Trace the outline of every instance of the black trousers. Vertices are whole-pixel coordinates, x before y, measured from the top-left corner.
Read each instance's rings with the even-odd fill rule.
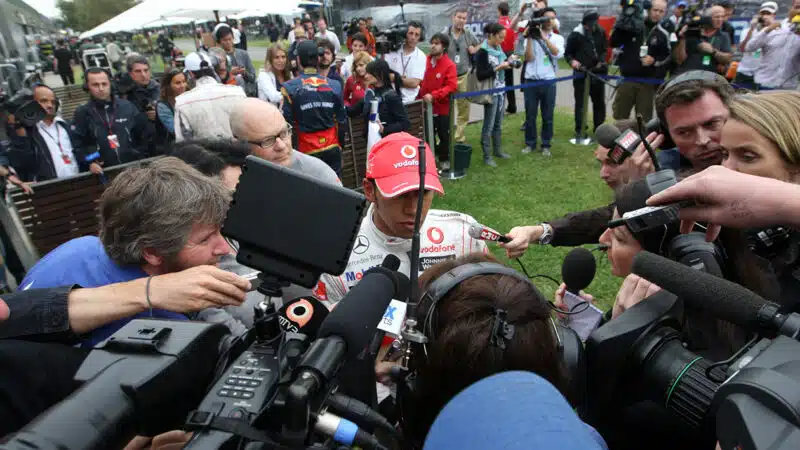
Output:
[[[592,78],[590,81],[590,94],[593,110],[593,116],[594,130],[604,123],[606,118],[605,89],[605,85],[602,81]],[[575,136],[582,135],[584,131],[588,129],[588,124],[583,124],[583,131],[581,128],[581,122],[585,105],[583,103],[584,98],[585,78],[575,78],[573,82],[575,105],[574,113],[575,123]]]
[[[66,86],[70,85],[75,84],[74,75],[74,74],[71,69],[70,71],[66,72],[60,72],[59,74],[61,78],[63,85]]]
[[[435,147],[435,153],[440,162],[449,161],[450,135],[450,115],[440,115],[438,116],[434,116],[433,120],[435,133],[438,137],[438,141]]]
[[[517,112],[516,99],[516,90],[510,90],[506,92],[507,100],[506,111],[512,114]],[[504,71],[505,79],[505,83],[506,87],[510,87],[515,85],[514,82],[513,69],[509,69]],[[507,56],[511,55],[513,53],[508,53]]]
[[[79,386],[72,379],[90,350],[72,347],[61,344],[32,342],[15,340],[0,340],[0,418],[0,442],[5,435],[18,431],[39,415],[71,394]]]

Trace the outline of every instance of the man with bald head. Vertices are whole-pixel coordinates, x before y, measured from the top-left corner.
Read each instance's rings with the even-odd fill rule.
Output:
[[[342,184],[335,172],[323,161],[315,157],[301,153],[292,148],[292,126],[286,122],[282,113],[274,105],[255,98],[247,98],[237,104],[230,117],[230,124],[234,137],[240,141],[247,142],[250,146],[252,154],[273,163],[304,173],[324,182],[340,185]]]
[[[730,36],[721,29],[725,19],[725,10],[722,6],[716,5],[709,9],[705,16],[700,19],[699,30],[689,30],[687,25],[683,25],[678,34],[679,41],[675,51],[675,58],[679,66],[675,74],[679,74],[691,70],[703,70],[716,72],[720,74],[724,74],[733,57]]]

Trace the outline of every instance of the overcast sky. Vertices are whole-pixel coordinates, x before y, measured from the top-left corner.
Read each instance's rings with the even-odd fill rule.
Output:
[[[56,17],[60,16],[60,12],[56,6],[56,0],[23,0],[28,4],[34,8],[40,13],[48,17]]]

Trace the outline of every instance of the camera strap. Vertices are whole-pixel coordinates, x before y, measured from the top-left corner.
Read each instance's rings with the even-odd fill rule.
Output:
[[[192,431],[206,431],[211,430],[227,432],[256,442],[261,442],[270,444],[274,449],[288,450],[289,448],[277,443],[266,433],[253,427],[246,420],[219,416],[213,413],[206,411],[199,411],[197,410],[190,413],[185,424],[186,429]]]
[[[546,46],[543,42],[542,39],[535,39],[535,41],[539,44],[542,49],[544,53],[548,58],[551,64],[554,74],[556,73],[557,67],[553,58]]]

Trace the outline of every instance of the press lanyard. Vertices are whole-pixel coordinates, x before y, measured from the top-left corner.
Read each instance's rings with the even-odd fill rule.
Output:
[[[418,49],[416,47],[413,52],[409,55],[408,60],[404,60],[404,53],[401,48],[401,61],[403,68],[403,76],[407,76],[407,67],[410,63],[411,59],[413,58],[416,53]]]
[[[64,150],[61,143],[61,135],[58,124],[54,121],[54,125],[56,129],[56,135],[55,139],[40,123],[39,130],[46,135],[53,142],[57,143],[58,148],[65,163],[68,164],[71,162],[69,157]]]
[[[95,107],[95,109],[101,121],[103,121],[106,126],[108,130],[109,134],[113,134],[113,129],[112,131],[113,124],[115,120],[115,110],[112,105],[112,113],[109,119],[108,108],[104,108],[105,120],[103,118],[97,110]]]

